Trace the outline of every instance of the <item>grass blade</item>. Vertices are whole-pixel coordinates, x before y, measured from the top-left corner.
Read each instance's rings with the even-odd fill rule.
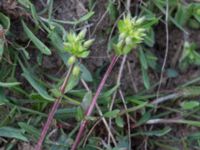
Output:
[[[23,20],[22,23],[22,24],[25,32],[28,37],[34,44],[42,53],[47,55],[51,55],[51,52],[49,48],[35,36],[27,26],[24,22]]]
[[[21,84],[19,83],[21,82],[6,82],[8,83],[4,82],[0,82],[0,87],[8,88],[13,87]]]
[[[28,139],[22,134],[21,130],[9,127],[1,127],[0,130],[0,137],[13,138],[24,141],[26,141],[27,143]]]

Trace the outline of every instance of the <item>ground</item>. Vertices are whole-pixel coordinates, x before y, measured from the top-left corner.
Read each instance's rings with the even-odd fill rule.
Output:
[[[123,14],[130,12],[132,16],[136,16],[143,11],[142,6],[145,7],[155,14],[159,21],[152,26],[155,41],[152,46],[145,44],[142,47],[145,57],[156,58],[154,62],[149,62],[148,67],[146,71],[148,78],[142,73],[142,64],[141,60],[140,47],[135,48],[127,57],[126,61],[123,67],[122,75],[118,89],[112,89],[116,84],[123,58],[123,56],[120,57],[113,70],[110,74],[98,103],[103,114],[109,113],[111,102],[114,100],[113,110],[118,109],[122,112],[126,107],[136,109],[122,116],[117,115],[124,123],[122,127],[116,124],[117,117],[107,117],[107,122],[111,118],[110,130],[114,135],[117,142],[116,150],[125,149],[139,149],[143,150],[160,149],[200,149],[199,141],[200,137],[198,131],[200,126],[199,119],[199,113],[200,105],[189,110],[181,108],[184,101],[194,101],[199,103],[199,77],[200,73],[198,65],[192,64],[186,69],[180,69],[180,61],[186,41],[196,43],[198,53],[200,46],[200,32],[199,28],[192,28],[187,25],[182,25],[188,34],[184,33],[173,21],[169,20],[167,27],[169,34],[169,39],[167,41],[165,15],[156,7],[148,1],[131,1],[130,7],[126,1],[98,0],[59,0],[49,1],[49,3],[53,2],[52,9],[46,0],[32,1],[34,8],[41,18],[38,26],[35,23],[33,12],[28,7],[26,8],[16,0],[3,0],[0,4],[0,11],[10,18],[11,22],[10,30],[6,37],[7,44],[0,65],[1,69],[0,74],[0,82],[21,82],[20,87],[16,87],[0,86],[0,97],[3,101],[0,100],[0,145],[1,149],[33,150],[36,143],[43,125],[53,102],[46,101],[41,92],[54,96],[58,93],[58,88],[67,70],[56,47],[50,42],[49,36],[42,23],[48,24],[50,22],[41,22],[42,18],[47,18],[51,10],[51,18],[54,22],[78,20],[89,13],[90,10],[94,11],[94,15],[88,19],[77,24],[74,23],[59,23],[66,31],[73,31],[77,32],[86,27],[88,28],[87,37],[96,39],[90,49],[90,54],[87,58],[80,61],[93,77],[93,81],[86,81],[89,87],[94,93],[109,64],[114,53],[110,47],[112,46],[111,42],[118,34],[116,27],[118,20],[122,18]],[[80,122],[81,115],[79,110],[83,97],[87,93],[81,81],[76,84],[72,80],[71,85],[74,90],[70,90],[64,99],[49,130],[47,139],[44,144],[44,149],[69,149],[69,145],[73,143],[73,139],[75,139],[76,127]],[[92,149],[114,149],[114,142],[109,143],[107,129],[96,110],[85,132],[81,149]],[[41,53],[27,37],[21,24],[21,19],[23,19],[34,34],[51,49],[52,53],[50,56],[46,56]],[[181,93],[180,95],[160,104],[156,107],[148,106],[143,106],[139,109],[136,107],[145,102],[149,103],[159,97],[164,97],[174,93]],[[14,137],[4,136],[1,127],[10,127],[16,129],[20,129]],[[27,70],[32,74],[32,78],[28,80],[21,64],[20,59]],[[177,11],[178,6],[170,5],[171,14]],[[188,5],[193,2],[177,1],[177,5]],[[163,122],[151,123],[155,119],[165,119]],[[30,59],[25,58],[24,49],[29,55]],[[20,140],[20,136],[26,137],[29,141]],[[185,96],[184,90],[190,91],[194,91]],[[163,73],[161,69],[166,58],[166,62]],[[150,83],[149,86],[144,84],[146,78]],[[62,36],[61,29],[57,33]],[[169,47],[165,49],[168,41]],[[126,99],[123,103],[123,95]],[[164,56],[168,50],[167,57]],[[128,145],[131,140],[131,146]],[[7,99],[5,103],[3,99]]]

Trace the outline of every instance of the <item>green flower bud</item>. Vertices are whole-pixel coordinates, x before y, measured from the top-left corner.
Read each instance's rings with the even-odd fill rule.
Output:
[[[144,33],[146,30],[143,28],[139,28],[137,31],[140,33]]]
[[[83,29],[78,35],[73,32],[69,32],[67,35],[67,39],[66,37],[67,42],[64,43],[64,50],[70,53],[71,55],[76,57],[77,58],[84,58],[88,56],[89,54],[89,49],[88,51],[89,45],[90,47],[93,41],[94,41],[93,39],[91,40],[85,41],[84,36],[85,38],[86,33],[86,29]],[[70,64],[74,62],[69,61]]]
[[[71,46],[72,47],[70,43],[65,42],[64,44],[63,42],[64,48],[64,50],[68,52],[72,51],[71,50]]]
[[[133,43],[131,38],[129,37],[128,36],[125,40],[126,45],[132,45]]]
[[[86,43],[85,41],[83,45],[85,48],[89,48],[92,44],[94,41],[94,39],[89,39],[91,40],[87,40]]]
[[[70,65],[74,64],[76,60],[76,57],[75,56],[71,56],[68,60],[67,64],[68,63]]]
[[[138,24],[138,25],[143,23],[145,19],[145,17],[142,17],[136,20],[136,24]]]
[[[77,37],[77,40],[80,40],[85,38],[87,30],[85,27],[83,30],[81,30]]]
[[[69,48],[71,45],[70,43],[66,42],[63,43],[65,49]]]
[[[136,23],[136,19],[138,18],[134,17],[131,19],[130,17],[130,19],[134,25]]]
[[[143,29],[142,23],[144,22],[145,18],[146,17],[140,17],[142,18],[133,17],[133,19],[129,13],[124,19],[119,21],[118,24],[119,36],[118,41],[124,41],[123,42],[123,44],[122,44],[119,42],[118,43],[116,47],[117,47],[117,51],[121,50],[121,54],[126,54],[131,51],[130,50],[134,48],[144,40],[145,33],[146,29],[144,27]]]
[[[123,40],[126,36],[126,34],[125,33],[121,33],[119,36],[119,40]]]
[[[73,69],[72,73],[74,76],[78,76],[80,73],[80,67],[79,66],[75,66]]]

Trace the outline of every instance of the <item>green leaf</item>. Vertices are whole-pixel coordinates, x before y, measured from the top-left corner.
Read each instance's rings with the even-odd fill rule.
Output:
[[[157,17],[148,15],[149,16],[145,16],[146,21],[142,24],[142,27],[146,29],[150,29],[153,25],[157,24],[159,20]]]
[[[65,93],[71,90],[79,83],[80,77],[78,76],[79,77],[71,75],[69,79],[69,81],[65,89]]]
[[[119,86],[117,83],[115,86],[105,92],[101,95],[101,98],[106,98],[110,96],[116,91]]]
[[[151,136],[155,136],[160,137],[165,135],[171,131],[171,128],[169,127],[165,127],[164,129],[152,131],[143,132],[139,132],[132,135],[134,136],[135,135],[140,135]]]
[[[200,127],[200,122],[199,121],[187,120],[177,120],[176,123],[185,124],[192,126]]]
[[[10,127],[1,127],[0,130],[0,137],[13,138],[24,141],[28,142],[28,139],[23,135],[21,130]]]
[[[147,113],[143,114],[139,121],[137,121],[136,126],[140,126],[145,123],[150,119],[151,115],[149,112],[145,112]]]
[[[118,115],[120,111],[119,109],[116,109],[105,113],[104,116],[104,117],[111,118],[116,118]]]
[[[150,51],[146,51],[145,55],[147,60],[147,63],[149,67],[155,70],[157,69],[157,62],[156,62],[158,58],[155,56],[155,54]]]
[[[44,87],[34,79],[38,78],[36,77],[35,77],[33,73],[32,73],[27,69],[24,67],[20,60],[19,60],[21,67],[23,71],[23,72],[22,74],[31,85],[41,96],[47,100],[51,101],[55,101],[53,100],[55,99],[50,96],[49,95],[45,88],[46,87]]]
[[[32,126],[28,124],[23,122],[19,122],[18,124],[21,128],[22,129],[30,135],[34,137],[36,139],[38,139],[40,135],[40,134],[39,130],[38,130]]]
[[[196,30],[200,28],[200,22],[199,22],[196,20],[191,18],[190,20],[189,18],[188,25],[189,27],[193,29],[197,29]]]
[[[29,10],[32,16],[33,20],[37,26],[38,24],[39,26],[39,20],[38,22],[39,18],[36,11],[35,7],[31,2],[30,0],[17,0],[20,4],[27,8],[27,10]]]
[[[193,6],[193,15],[196,20],[200,23],[200,4],[194,3]]]
[[[57,141],[57,144],[52,145],[50,149],[48,150],[69,150],[70,146],[72,145],[73,141],[70,137],[63,132],[61,132],[61,136],[59,133],[60,136]],[[72,131],[73,133],[73,130]]]
[[[77,108],[75,107],[72,107],[68,108],[58,109],[55,115],[55,118],[62,119],[70,118],[74,118],[75,114],[76,116]]]
[[[5,104],[7,101],[8,103],[8,101],[5,96],[3,88],[0,88],[0,106]]]
[[[25,32],[28,37],[34,44],[42,53],[47,55],[51,55],[51,52],[49,48],[36,37],[27,26],[24,22],[23,20],[22,23],[22,24]]]
[[[196,133],[191,133],[190,136],[189,134],[187,138],[189,138],[189,140],[197,140],[198,139],[199,141],[200,137],[200,132],[194,132]]]
[[[125,29],[124,24],[122,20],[119,20],[117,24],[117,26],[119,30],[119,31],[123,32]]]
[[[148,75],[148,70],[147,70],[142,67],[141,68],[142,72],[142,76],[145,88],[148,89],[150,88],[150,83]]]
[[[116,35],[112,37],[108,42],[107,51],[110,52],[111,52],[111,51],[113,48],[114,47],[116,47],[117,39],[118,41],[118,36]],[[117,48],[114,48],[115,49]]]
[[[115,20],[117,17],[117,11],[116,6],[115,6],[113,1],[111,0],[109,0],[107,8],[108,10],[108,12],[112,21],[116,21]]]
[[[153,29],[151,28],[150,28],[147,34],[144,38],[144,43],[150,47],[154,47],[153,46],[155,42],[155,34]]]
[[[192,101],[186,102],[187,101],[181,103],[181,107],[185,110],[189,110],[194,109],[194,108],[199,106],[200,104],[198,101]]]
[[[0,12],[0,30],[3,30],[5,33],[5,35],[8,31],[10,27],[10,21],[9,17],[5,16],[4,14]],[[0,39],[0,60],[1,60],[4,50],[5,40],[3,36],[1,36]]]
[[[48,93],[44,87],[35,80],[33,76],[28,70],[24,70],[23,74],[22,74],[31,85],[42,97],[48,100],[53,101],[55,100],[50,96],[49,97]]]
[[[20,85],[22,83],[18,82],[0,82],[0,87],[4,87],[8,88]]]
[[[0,12],[0,25],[2,25],[4,30],[7,30],[7,32],[10,28],[10,21],[9,17],[5,16],[4,14]]]
[[[61,52],[64,52],[64,47],[62,38],[61,38],[55,30],[53,30],[49,32],[48,37],[51,41],[51,44],[57,49]]]
[[[83,120],[84,116],[84,112],[82,108],[80,107],[79,106],[76,110],[76,116],[75,116],[77,120],[78,121],[79,121]]]
[[[34,21],[36,25],[39,25],[39,21],[38,23],[39,18],[37,14],[35,6],[31,3],[30,6],[32,16]]]
[[[176,13],[175,18],[176,22],[182,26],[185,25],[185,24],[191,16],[192,14],[192,12],[190,8],[191,8],[191,7],[180,4],[178,5],[178,9]]]
[[[36,91],[31,91],[31,93],[29,93],[29,98],[38,102],[47,102],[47,99],[40,95],[37,91],[35,92]],[[51,93],[54,93],[52,91],[51,89]],[[56,98],[56,95],[55,96]],[[60,96],[60,95],[59,94],[59,96]],[[52,99],[53,101],[53,98]]]
[[[165,6],[165,0],[164,2],[163,0],[164,4],[159,3],[158,0],[154,0],[152,1],[160,11],[164,14],[166,14],[166,11],[163,6]],[[169,19],[173,24],[177,26],[177,28],[178,28],[182,31],[187,34],[187,32],[174,18],[170,15],[169,14]],[[176,2],[175,0],[174,2]]]
[[[31,2],[28,0],[17,0],[18,2],[19,3],[25,7],[27,8],[31,8],[30,7]]]
[[[140,48],[139,50],[139,54],[140,62],[142,66],[145,70],[148,69],[148,66],[146,58],[144,53],[142,49]]]
[[[194,15],[195,19],[200,23],[200,15],[198,16],[199,15]]]
[[[115,122],[119,128],[120,127],[123,128],[124,126],[124,122],[121,116],[117,116],[115,120]]]
[[[181,90],[184,97],[193,97],[200,96],[199,89],[200,91],[200,86],[186,86]]]
[[[77,25],[90,19],[94,14],[94,12],[93,11],[89,11],[88,13],[77,20],[78,19],[71,21],[65,21],[61,20],[53,19],[53,21],[61,24],[64,24]],[[46,22],[50,21],[47,19],[46,19],[42,19]]]
[[[92,76],[89,70],[82,64],[80,64],[81,76],[82,79],[88,82],[92,82],[93,80]]]
[[[91,18],[94,14],[94,13],[95,12],[91,11],[89,12],[85,15],[83,16],[78,20],[77,20],[75,24],[80,24],[78,23],[84,22]]]
[[[92,92],[90,91],[88,91],[85,95],[82,101],[81,106],[85,112],[87,110],[91,102],[92,98]]]
[[[52,46],[53,46],[59,51],[57,51],[59,56],[60,56],[65,65],[68,66],[68,59],[70,58],[70,54],[65,52],[64,49],[63,41],[61,37],[53,30],[52,32],[51,30],[48,36],[48,37],[51,41]]]
[[[90,51],[85,51],[83,52],[82,52],[76,56],[83,58],[89,57],[88,56],[90,53]]]

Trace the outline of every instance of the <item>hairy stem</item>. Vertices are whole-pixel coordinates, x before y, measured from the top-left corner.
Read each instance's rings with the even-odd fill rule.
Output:
[[[85,117],[87,117],[91,115],[97,101],[99,94],[100,96],[101,91],[103,88],[107,79],[111,72],[113,68],[119,57],[120,56],[114,56],[112,59],[112,60],[106,72],[103,77],[103,78],[100,83],[95,94],[89,107],[85,113]],[[80,140],[83,134],[85,128],[87,124],[87,120],[83,120],[81,123],[79,130],[74,143],[73,144],[71,150],[76,150],[76,147],[77,149],[79,142],[80,144]]]
[[[66,87],[69,80],[70,75],[74,67],[74,65],[71,65],[68,71],[63,83],[60,88],[61,97],[60,95],[55,101],[52,107],[50,112],[49,112],[47,120],[44,126],[40,135],[40,137],[35,148],[35,150],[41,150],[42,144],[44,140],[48,130],[50,126],[54,116],[57,110],[62,99],[62,95],[64,94],[65,90]]]

